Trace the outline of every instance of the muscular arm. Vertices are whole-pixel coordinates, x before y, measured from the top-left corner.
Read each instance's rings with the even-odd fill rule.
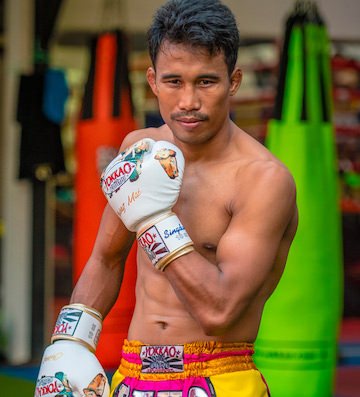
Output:
[[[129,232],[124,226],[113,210],[107,205],[103,214],[98,233],[91,255],[76,285],[71,298],[71,303],[81,303],[96,309],[105,317],[117,299],[123,275],[125,262],[134,238],[134,234]]]
[[[103,214],[94,246],[90,257],[76,285],[71,297],[71,303],[82,303],[98,310],[105,317],[113,306],[118,296],[123,276],[125,261],[135,238],[135,234],[128,231],[122,222],[110,206],[107,204]],[[119,153],[137,140],[144,136],[145,131],[141,130],[131,132],[125,137],[119,150]]]
[[[200,324],[206,334],[211,335],[220,335],[230,328],[246,311],[264,285],[273,270],[275,259],[287,228],[296,213],[295,194],[295,188],[292,178],[284,168],[276,165],[267,166],[254,166],[254,173],[249,173],[251,183],[241,183],[243,187],[248,186],[250,190],[246,194],[245,198],[240,201],[235,200],[231,208],[232,217],[228,227],[218,244],[216,258],[216,265],[210,262],[196,251],[177,259],[166,268],[165,273],[177,295],[189,312]],[[285,262],[290,241],[282,258]]]

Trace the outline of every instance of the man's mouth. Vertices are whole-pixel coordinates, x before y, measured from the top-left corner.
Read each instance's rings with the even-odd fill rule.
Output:
[[[193,111],[195,112],[182,112],[174,113],[171,115],[171,119],[177,122],[187,129],[191,129],[195,128],[202,122],[208,120],[208,116],[202,113]]]
[[[183,123],[196,123],[202,121],[201,119],[195,118],[185,118],[181,117],[183,118],[177,118],[176,120]]]

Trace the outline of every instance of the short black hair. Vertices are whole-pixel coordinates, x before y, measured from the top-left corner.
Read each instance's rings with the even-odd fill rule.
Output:
[[[235,18],[233,14],[229,8],[218,0],[170,0],[159,8],[154,16],[152,24],[149,29],[147,35],[149,52],[154,68],[158,53],[164,41],[168,41],[177,44],[183,44],[206,49],[211,56],[223,51],[229,74],[233,72],[237,61],[238,51],[240,44],[240,39],[239,32]]]

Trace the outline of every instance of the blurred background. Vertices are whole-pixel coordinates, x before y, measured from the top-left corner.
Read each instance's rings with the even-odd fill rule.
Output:
[[[95,213],[105,206],[100,192],[93,192],[91,183],[98,186],[98,178],[102,168],[115,154],[124,134],[137,127],[156,126],[162,123],[155,100],[146,82],[145,73],[150,63],[146,46],[146,32],[154,12],[164,1],[157,0],[0,0],[0,179],[0,385],[6,387],[15,378],[27,391],[10,391],[12,396],[31,394],[43,348],[47,345],[59,309],[68,302],[73,287],[91,247],[98,221],[97,214],[91,222],[88,211],[92,211],[89,198],[99,201]],[[330,41],[331,93],[336,160],[336,180],[340,190],[338,210],[341,222],[342,289],[341,294],[341,317],[338,336],[334,397],[360,397],[360,55],[360,2],[356,0],[318,0],[314,2],[326,26]],[[238,21],[241,39],[238,63],[244,73],[243,84],[232,103],[232,118],[242,128],[262,143],[266,141],[269,121],[273,118],[279,80],[281,60],[287,18],[297,8],[306,7],[307,2],[288,0],[223,0],[234,12]],[[331,308],[333,303],[330,297],[327,305]]]

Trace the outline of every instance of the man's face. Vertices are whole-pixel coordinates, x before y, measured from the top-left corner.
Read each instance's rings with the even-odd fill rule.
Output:
[[[164,120],[173,132],[176,138],[185,143],[197,144],[206,142],[224,128],[224,122],[228,120],[230,107],[230,96],[235,94],[241,82],[241,72],[238,68],[229,76],[223,53],[210,56],[204,49],[165,42],[158,54],[156,64],[156,71],[150,67],[147,74],[149,84],[158,99],[160,111]]]

